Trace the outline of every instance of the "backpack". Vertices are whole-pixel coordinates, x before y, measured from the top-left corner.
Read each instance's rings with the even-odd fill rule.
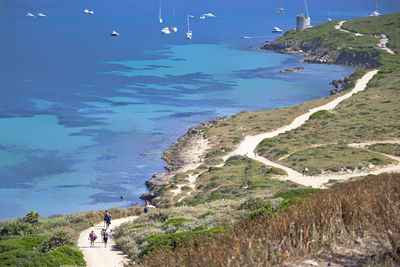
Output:
[[[97,236],[94,232],[93,235],[94,240],[98,239],[97,238]]]

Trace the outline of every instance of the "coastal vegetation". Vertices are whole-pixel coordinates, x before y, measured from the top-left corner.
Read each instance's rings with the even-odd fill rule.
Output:
[[[35,211],[31,211],[25,217],[15,220],[0,222],[0,266],[59,266],[64,265],[85,266],[82,252],[76,247],[76,241],[81,231],[103,220],[104,211],[95,211],[78,213],[66,215],[57,215],[46,218],[40,218],[40,215]],[[110,213],[116,218],[140,214],[141,210],[134,208],[125,209],[117,208],[110,208]]]
[[[330,264],[384,265],[389,266],[400,264],[399,221],[400,201],[400,174],[384,174],[366,178],[361,180],[337,185],[328,190],[300,198],[293,198],[280,208],[267,210],[237,223],[231,228],[222,233],[215,233],[212,239],[196,240],[175,243],[173,247],[156,250],[144,257],[143,266],[196,266],[259,265],[263,266],[276,265],[283,265],[291,263],[301,263],[304,259],[311,258]]]

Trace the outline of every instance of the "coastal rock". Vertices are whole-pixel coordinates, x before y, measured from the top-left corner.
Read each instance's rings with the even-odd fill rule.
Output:
[[[267,42],[260,47],[261,49],[270,50],[287,54],[296,54],[305,56],[309,58],[304,60],[304,63],[321,64],[341,64],[365,68],[371,68],[379,66],[379,62],[371,57],[371,55],[364,51],[360,51],[353,49],[342,49],[342,48],[327,50],[320,44],[315,42],[297,40],[293,40],[289,42],[281,42],[277,41]],[[375,50],[370,53],[377,53]]]
[[[226,117],[222,117],[217,119],[204,122],[199,126],[192,127],[169,148],[164,152],[162,158],[169,164],[164,167],[165,172],[160,172],[152,176],[152,178],[144,182],[150,191],[140,196],[141,199],[148,200],[157,206],[157,201],[162,189],[170,182],[175,174],[179,172],[184,172],[196,166],[201,164],[203,154],[207,148],[208,140],[204,137],[205,130],[209,128],[216,123],[226,119]]]
[[[296,72],[300,71],[304,69],[304,67],[294,67],[296,68],[282,70],[279,72],[282,73]]]

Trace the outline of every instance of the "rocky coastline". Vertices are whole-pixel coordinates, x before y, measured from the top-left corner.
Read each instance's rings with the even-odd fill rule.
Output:
[[[311,42],[302,41],[298,40],[287,42],[280,42],[276,41],[268,42],[264,43],[261,47],[261,49],[270,50],[277,52],[286,54],[290,54],[301,55],[307,57],[304,61],[304,63],[321,64],[338,64],[351,66],[365,68],[370,68],[377,67],[379,63],[371,60],[370,58],[366,57],[362,54],[348,56],[342,49],[330,50],[329,51],[322,47],[317,46]]]
[[[163,158],[168,164],[164,167],[165,171],[154,174],[151,179],[147,180],[145,183],[149,191],[140,196],[141,199],[150,201],[153,205],[157,206],[157,201],[163,187],[163,186],[171,181],[175,174],[197,168],[201,163],[208,148],[208,141],[205,135],[205,131],[218,122],[227,118],[225,117],[221,117],[214,120],[205,121],[200,125],[191,127],[191,128],[163,153]]]

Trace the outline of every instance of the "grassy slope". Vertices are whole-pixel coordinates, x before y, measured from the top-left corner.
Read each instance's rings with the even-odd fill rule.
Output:
[[[276,265],[281,266],[289,262],[301,262],[304,257],[314,257],[343,265],[369,266],[374,265],[397,266],[400,262],[400,174],[386,174],[340,185],[319,194],[313,194],[302,200],[289,202],[281,208],[279,212],[264,212],[236,224],[233,229],[221,234],[215,235],[213,239],[203,240],[181,244],[175,244],[173,249],[157,251],[145,258],[144,266],[265,266]],[[354,242],[357,238],[368,246],[363,247]]]

